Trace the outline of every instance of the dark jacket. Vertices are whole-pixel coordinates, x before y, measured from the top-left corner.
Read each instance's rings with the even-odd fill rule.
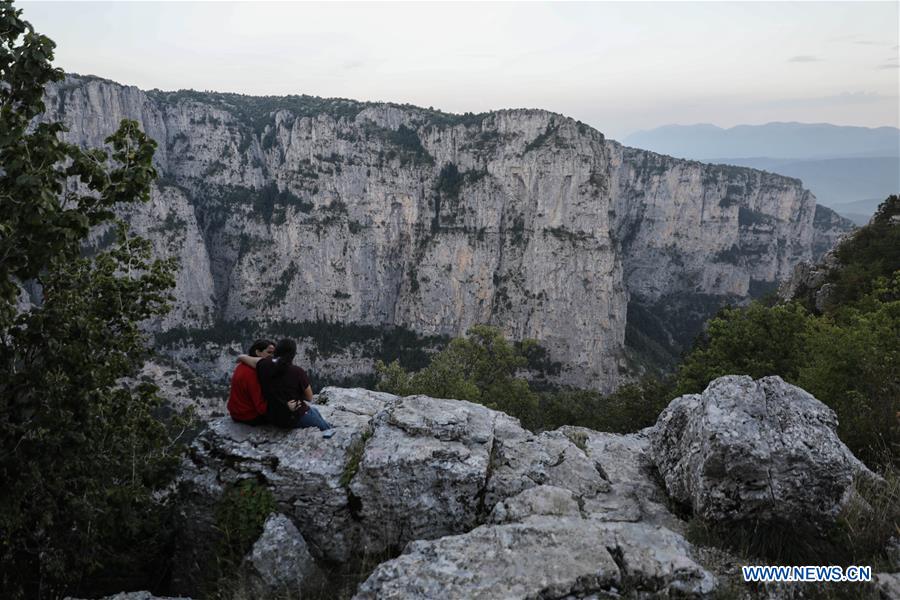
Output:
[[[266,358],[259,361],[256,366],[257,375],[263,395],[267,404],[267,416],[270,422],[277,426],[289,428],[295,426],[297,420],[308,410],[308,406],[305,402],[301,402],[301,408],[293,413],[286,404],[291,400],[305,400],[305,389],[310,386],[309,380],[305,371],[301,368],[292,364],[278,364],[278,359]]]

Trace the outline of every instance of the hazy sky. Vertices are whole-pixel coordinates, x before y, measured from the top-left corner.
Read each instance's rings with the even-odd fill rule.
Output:
[[[865,126],[900,125],[898,42],[899,2],[517,3],[161,3],[19,2],[26,20],[57,42],[56,65],[73,72],[93,74],[143,88],[216,90],[265,95],[295,93],[411,103],[456,112],[518,107],[546,108],[580,119],[614,138],[664,124],[712,123],[723,127],[779,121],[823,122]]]

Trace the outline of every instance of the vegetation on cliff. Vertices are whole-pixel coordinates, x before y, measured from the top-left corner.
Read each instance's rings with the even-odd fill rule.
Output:
[[[122,203],[146,200],[155,172],[150,163],[155,145],[129,120],[107,140],[113,156],[103,149],[84,150],[59,140],[60,123],[30,124],[45,108],[42,100],[45,83],[62,79],[62,71],[51,67],[54,42],[36,33],[9,1],[0,5],[0,229],[0,397],[0,588],[6,598],[50,598],[83,588],[87,576],[120,573],[114,587],[123,587],[122,573],[143,581],[158,575],[160,553],[169,541],[168,516],[163,493],[178,466],[178,446],[164,423],[153,415],[161,403],[154,386],[143,384],[130,389],[120,382],[137,372],[148,352],[138,323],[167,311],[174,266],[170,261],[151,260],[149,242],[128,235],[123,225],[118,227],[117,241],[107,250],[86,257],[81,251],[90,228],[112,220],[114,207]],[[24,302],[23,285],[32,290],[30,302]]]

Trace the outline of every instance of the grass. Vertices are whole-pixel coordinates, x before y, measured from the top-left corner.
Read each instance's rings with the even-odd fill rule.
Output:
[[[360,463],[362,459],[367,441],[372,437],[372,429],[366,429],[362,434],[353,444],[350,448],[349,453],[349,457],[342,473],[340,480],[340,486],[347,488],[358,471]]]

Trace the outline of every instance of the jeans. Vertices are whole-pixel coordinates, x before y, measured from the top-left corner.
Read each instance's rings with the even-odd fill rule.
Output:
[[[295,427],[299,428],[316,427],[322,431],[324,431],[332,428],[332,426],[327,422],[324,419],[314,406],[309,406],[308,410],[301,416],[297,419]]]

